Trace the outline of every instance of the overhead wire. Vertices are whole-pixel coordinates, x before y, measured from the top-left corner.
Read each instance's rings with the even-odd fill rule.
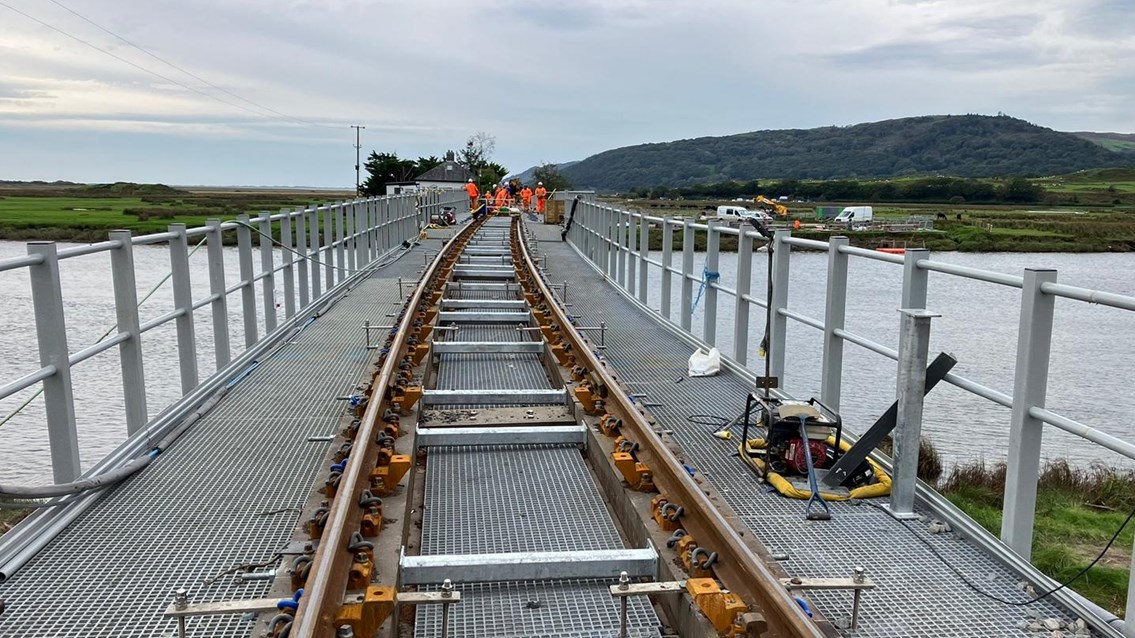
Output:
[[[311,126],[326,126],[286,114],[244,97],[226,88],[219,86],[200,76],[158,55],[144,47],[103,26],[86,16],[72,9],[58,0],[49,0],[49,1],[82,20],[133,48],[138,50],[157,61],[186,75],[209,87],[229,95],[241,101],[283,118],[294,122]]]
[[[262,118],[269,119],[278,119],[279,115],[275,117],[269,115],[196,88],[188,84],[179,81],[120,56],[89,41],[74,35],[66,31],[0,0],[0,6],[53,31],[143,72],[202,96]],[[287,119],[293,119],[287,116],[283,116]]]

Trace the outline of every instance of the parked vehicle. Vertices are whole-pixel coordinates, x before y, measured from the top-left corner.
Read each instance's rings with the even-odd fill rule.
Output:
[[[751,218],[767,223],[772,219],[770,215],[763,211],[759,210],[751,210],[745,207],[739,206],[718,206],[716,210],[716,215],[710,215],[707,211],[707,216],[714,216],[719,219],[727,222],[734,221],[739,222]]]
[[[853,226],[861,226],[870,224],[873,219],[873,208],[870,206],[852,206],[850,207],[845,207],[832,222],[839,224],[847,224]]]

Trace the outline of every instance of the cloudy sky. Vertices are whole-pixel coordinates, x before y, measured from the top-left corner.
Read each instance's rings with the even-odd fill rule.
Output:
[[[355,124],[363,124],[363,150],[378,149],[411,156],[441,154],[480,130],[497,137],[496,159],[516,172],[542,161],[568,161],[617,146],[771,128],[805,128],[937,113],[1005,113],[1056,129],[1135,132],[1135,2],[1129,0],[138,0],[0,0],[0,179],[121,180],[195,184],[352,186]]]

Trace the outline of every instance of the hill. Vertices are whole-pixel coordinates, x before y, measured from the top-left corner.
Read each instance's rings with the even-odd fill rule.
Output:
[[[524,183],[533,183],[535,179],[535,172],[540,166],[533,166],[522,172],[508,176],[506,179],[510,180],[515,178]],[[579,163],[578,161],[571,161],[567,162],[554,164],[561,173],[567,168]]]
[[[1006,116],[948,115],[896,119],[844,127],[759,131],[720,137],[708,137],[626,147],[595,154],[562,171],[577,187],[613,191],[661,185],[684,186],[701,183],[776,177],[805,179],[872,178],[944,174],[965,177],[984,177],[1008,175],[1042,176],[1117,165],[1135,165],[1135,153],[1119,153],[1072,134],[1059,132]]]
[[[1073,132],[1072,134],[1078,137],[1091,141],[1112,151],[1130,153],[1135,151],[1135,134],[1125,133],[1093,132]]]

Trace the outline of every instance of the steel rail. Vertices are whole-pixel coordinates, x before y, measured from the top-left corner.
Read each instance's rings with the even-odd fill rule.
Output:
[[[472,232],[480,225],[474,222],[468,225],[448,241],[425,271],[409,302],[387,357],[371,388],[371,395],[354,440],[359,450],[352,452],[331,505],[327,524],[312,560],[310,576],[298,605],[290,634],[291,638],[324,638],[335,635],[335,622],[345,594],[353,553],[347,549],[352,534],[359,530],[363,510],[357,505],[363,489],[367,487],[371,470],[376,466],[379,448],[375,441],[381,419],[388,406],[388,390],[395,372],[402,360],[402,354],[411,325],[428,284],[435,275],[444,259],[464,235]]]
[[[735,529],[744,523],[723,499],[712,501],[630,401],[611,373],[572,324],[558,303],[547,303],[549,310],[561,326],[564,337],[570,340],[574,353],[608,391],[604,397],[606,410],[621,419],[628,438],[640,445],[635,455],[650,468],[654,484],[668,500],[685,508],[680,524],[697,540],[698,545],[719,555],[713,570],[725,586],[763,614],[773,635],[815,638],[838,635],[833,626],[826,623],[823,628],[806,615],[780,582]],[[555,299],[550,288],[540,275],[524,241],[519,239],[523,230],[518,227],[515,235],[526,273],[547,300]],[[750,534],[751,542],[759,542]]]

